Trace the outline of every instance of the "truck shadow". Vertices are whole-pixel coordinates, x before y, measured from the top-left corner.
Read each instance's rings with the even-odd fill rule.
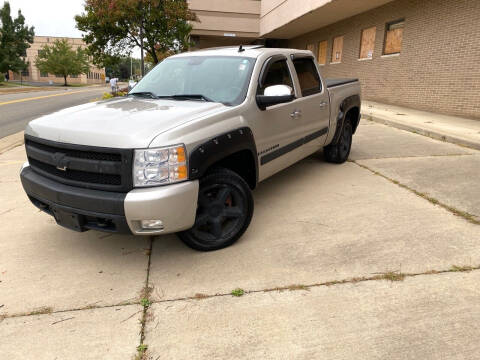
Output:
[[[255,207],[254,215],[250,227],[261,222],[265,215],[272,208],[277,208],[282,206],[282,198],[286,196],[295,196],[296,192],[306,185],[312,186],[310,182],[315,181],[320,186],[323,178],[317,173],[319,169],[339,166],[326,163],[323,157],[323,153],[320,151],[300,161],[267,179],[259,184],[253,192]],[[164,235],[155,237],[154,252],[160,251],[165,252],[172,256],[183,254],[203,254],[186,247],[176,235]],[[238,249],[238,246],[245,242],[251,241],[256,237],[249,228],[246,233],[233,247]],[[314,181],[311,177],[312,170],[316,172]],[[232,251],[228,248],[218,251]]]

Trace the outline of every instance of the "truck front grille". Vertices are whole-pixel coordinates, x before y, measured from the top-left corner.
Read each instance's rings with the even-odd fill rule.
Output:
[[[49,141],[26,135],[25,142],[27,156],[32,170],[44,176],[65,184],[93,189],[121,192],[126,192],[132,189],[132,167],[133,149],[116,149],[68,144]]]

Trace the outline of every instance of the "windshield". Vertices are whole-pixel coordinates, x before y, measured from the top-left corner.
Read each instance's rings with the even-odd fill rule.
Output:
[[[228,105],[238,105],[245,99],[255,59],[244,57],[212,56],[170,57],[159,64],[142,79],[129,94],[150,94],[154,97],[171,97],[176,100],[189,100],[218,102]]]

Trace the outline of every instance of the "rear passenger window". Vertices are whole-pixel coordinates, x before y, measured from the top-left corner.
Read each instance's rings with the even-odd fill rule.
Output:
[[[263,95],[266,88],[270,86],[277,85],[287,85],[293,89],[293,83],[288,66],[286,60],[280,60],[271,64],[268,70],[262,87],[259,87],[258,92],[259,95]]]
[[[312,58],[302,58],[293,60],[294,66],[299,80],[302,93],[302,96],[307,96],[315,94],[321,92],[321,83],[319,74]]]

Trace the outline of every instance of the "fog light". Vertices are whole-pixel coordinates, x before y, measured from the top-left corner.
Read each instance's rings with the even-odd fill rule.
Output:
[[[161,220],[143,220],[142,219],[141,224],[142,229],[151,230],[160,230],[164,228],[163,223]]]

